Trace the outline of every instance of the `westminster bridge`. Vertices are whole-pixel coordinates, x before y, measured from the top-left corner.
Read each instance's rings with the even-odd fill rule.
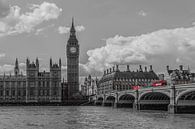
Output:
[[[186,112],[195,112],[195,83],[192,83],[188,84],[183,84],[175,85],[171,84],[167,86],[155,87],[143,88],[135,90],[117,91],[112,91],[112,92],[95,96],[95,104],[97,105],[110,106],[119,107],[123,107],[127,106],[137,110],[168,110],[170,114],[171,113]]]

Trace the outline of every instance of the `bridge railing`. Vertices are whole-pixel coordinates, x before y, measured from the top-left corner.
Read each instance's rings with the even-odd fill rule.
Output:
[[[185,84],[176,84],[175,87],[182,87],[180,86],[185,87],[186,85],[186,87],[190,86],[194,86],[195,88],[195,83],[189,83]]]

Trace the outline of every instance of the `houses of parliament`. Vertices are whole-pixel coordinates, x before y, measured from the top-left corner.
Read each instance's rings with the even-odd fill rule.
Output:
[[[79,92],[79,46],[78,41],[76,37],[76,31],[74,25],[74,20],[72,20],[72,25],[70,31],[70,36],[67,43],[66,47],[67,63],[67,81],[66,83],[61,81],[61,65],[62,67],[61,59],[59,59],[58,63],[53,63],[52,59],[50,59],[50,70],[49,72],[43,71],[39,71],[39,60],[37,57],[35,61],[30,61],[30,59],[26,58],[26,75],[24,75],[20,72],[18,60],[16,58],[14,70],[14,75],[7,75],[5,74],[0,76],[0,103],[57,103],[62,102],[65,100],[67,100]]]

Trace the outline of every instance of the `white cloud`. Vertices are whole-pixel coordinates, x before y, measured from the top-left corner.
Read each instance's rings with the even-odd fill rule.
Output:
[[[39,35],[43,30],[44,32],[44,28],[39,28],[41,29],[37,29],[35,33],[35,35]]]
[[[60,34],[64,34],[69,33],[70,29],[69,27],[64,26],[60,26],[59,28],[58,26],[58,31]]]
[[[147,14],[145,11],[141,10],[138,12],[138,16],[139,15],[144,17],[148,15]]]
[[[57,7],[56,4],[52,3],[44,2],[42,4],[38,5],[32,5],[31,10],[32,10],[31,12],[27,12],[23,14],[21,12],[21,8],[18,6],[14,6],[10,7],[10,11],[8,15],[0,21],[0,36],[10,35],[14,34],[23,33],[25,32],[28,33],[32,32],[35,28],[37,26],[46,21],[47,21],[58,18],[62,9]]]
[[[75,27],[76,31],[81,32],[85,30],[85,27],[82,25],[78,26]]]
[[[133,37],[134,36],[125,37],[117,35],[114,37],[106,39],[106,45],[100,48],[93,49],[88,51],[87,53],[89,57],[88,59],[88,63],[86,64],[86,68],[91,71],[95,70],[98,71],[102,71],[106,68],[111,66],[114,64],[153,64],[164,67],[168,64],[174,64],[178,63],[189,64],[194,67],[195,63],[194,57],[195,53],[195,27],[188,28],[165,29],[142,35]]]
[[[0,66],[0,73],[6,72],[4,73],[11,72],[12,74],[14,67],[14,65],[6,64],[2,65],[4,66]]]
[[[69,33],[70,29],[70,27],[63,26],[59,26],[58,29],[59,34],[65,34]],[[77,32],[80,32],[85,31],[85,27],[82,25],[78,26],[75,27],[75,28]]]
[[[25,67],[26,65],[26,63],[20,63],[19,66],[21,67]]]

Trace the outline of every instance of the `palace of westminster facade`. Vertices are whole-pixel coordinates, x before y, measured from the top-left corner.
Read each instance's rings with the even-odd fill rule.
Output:
[[[51,58],[50,61],[50,71],[48,72],[44,71],[40,72],[39,69],[39,62],[38,57],[35,62],[31,62],[27,57],[26,61],[26,75],[23,75],[20,71],[19,66],[18,59],[16,59],[14,71],[14,75],[9,75],[3,74],[5,75],[0,75],[0,103],[58,103],[68,99],[75,94],[79,92],[79,46],[78,41],[76,37],[76,31],[74,26],[74,22],[72,19],[72,25],[70,31],[70,36],[67,43],[66,47],[67,63],[67,82],[61,82],[61,60],[60,58],[58,63],[53,63]]]

